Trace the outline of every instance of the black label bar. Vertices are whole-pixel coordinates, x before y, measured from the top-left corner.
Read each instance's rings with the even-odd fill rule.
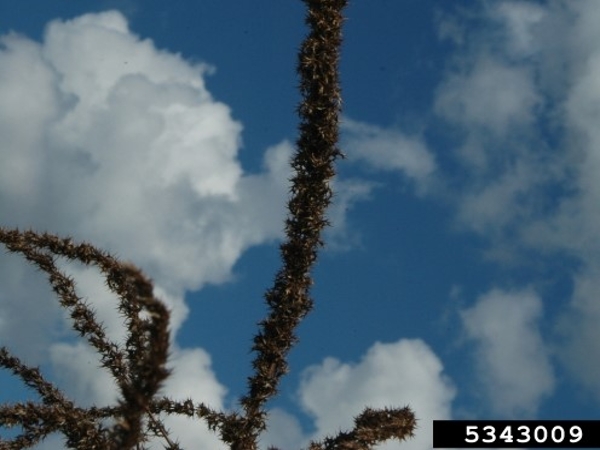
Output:
[[[600,420],[570,420],[566,421],[542,420],[513,420],[509,421],[499,420],[433,420],[433,448],[440,448],[600,448]]]

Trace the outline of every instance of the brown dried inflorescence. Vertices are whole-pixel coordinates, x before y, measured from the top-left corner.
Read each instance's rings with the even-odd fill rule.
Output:
[[[204,420],[232,450],[257,450],[259,434],[266,429],[266,402],[276,395],[279,381],[288,371],[287,354],[298,338],[294,334],[298,324],[311,310],[313,303],[309,293],[312,282],[311,269],[323,244],[321,232],[328,223],[324,214],[332,198],[330,182],[335,174],[334,163],[342,155],[337,146],[341,98],[338,69],[344,8],[348,0],[304,0],[307,6],[306,22],[310,30],[299,51],[298,71],[303,99],[298,109],[300,120],[297,151],[292,162],[293,174],[286,224],[286,240],[281,246],[282,267],[265,297],[269,310],[254,339],[253,375],[248,378],[248,392],[241,400],[241,412],[216,412],[204,404],[158,397],[157,392],[169,374],[166,365],[169,343],[168,323],[169,314],[163,303],[153,295],[153,284],[133,265],[122,262],[87,243],[77,244],[50,234],[0,228],[0,240],[9,251],[19,253],[45,273],[62,306],[69,311],[75,330],[93,346],[101,357],[101,366],[109,370],[119,389],[120,399],[113,407],[78,408],[58,389],[43,378],[38,369],[28,367],[5,348],[0,348],[0,366],[11,371],[40,396],[41,403],[27,402],[0,406],[0,427],[21,427],[22,433],[12,440],[0,440],[0,450],[30,448],[51,433],[60,432],[65,436],[67,447],[84,450],[99,449],[142,449],[150,436],[163,437],[167,450],[179,449],[158,417],[162,414],[178,414]],[[124,348],[109,340],[91,308],[77,296],[73,280],[60,271],[54,263],[57,256],[97,267],[105,278],[108,286],[120,299],[118,308],[126,319],[127,337]],[[392,438],[401,440],[412,436],[416,425],[414,415],[408,408],[375,410],[367,408],[355,420],[354,429],[309,445],[310,450],[365,449]]]

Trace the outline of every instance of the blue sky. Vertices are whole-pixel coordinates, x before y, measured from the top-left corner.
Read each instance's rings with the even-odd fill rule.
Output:
[[[597,419],[600,399],[600,239],[600,135],[598,129],[600,110],[600,3],[593,1],[382,1],[349,3],[341,67],[344,102],[341,147],[348,157],[340,162],[326,246],[315,269],[314,310],[299,327],[300,344],[290,353],[291,373],[282,382],[281,395],[271,403],[271,428],[262,441],[289,450],[345,428],[365,406],[412,406],[420,420],[418,436],[401,448],[430,449],[432,419]],[[265,310],[262,297],[276,270],[290,173],[287,165],[296,135],[296,51],[304,35],[303,3],[259,0],[251,2],[122,0],[80,2],[23,0],[18,4],[0,0],[0,215],[2,225],[51,231],[91,242],[141,266],[155,281],[157,293],[173,309],[172,381],[164,388],[173,398],[192,398],[222,409],[235,408],[250,370],[252,336]],[[83,404],[111,402],[116,392],[109,377],[96,369],[93,353],[74,338],[42,275],[13,255],[0,254],[0,341],[29,363],[41,366],[52,380]],[[95,272],[65,264],[116,340],[124,336],[111,299]],[[220,448],[214,435],[181,419],[169,424],[189,448]],[[5,402],[27,397],[19,382],[2,372],[0,398]],[[40,449],[62,449],[61,440],[53,435]]]

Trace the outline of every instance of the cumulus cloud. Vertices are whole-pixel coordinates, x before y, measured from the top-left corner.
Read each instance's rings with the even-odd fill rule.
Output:
[[[582,215],[594,215],[598,188],[596,164],[598,133],[596,125],[598,32],[592,21],[599,14],[596,2],[551,2],[546,5],[525,1],[503,1],[484,5],[477,16],[483,28],[473,27],[468,40],[455,55],[452,64],[438,90],[434,104],[436,113],[462,133],[463,140],[457,149],[456,158],[466,166],[463,189],[459,198],[458,211],[464,225],[485,235],[516,225],[525,244],[536,246],[573,248],[565,234],[579,235],[577,252],[585,246],[579,227],[598,222]],[[595,230],[583,234],[591,237]]]
[[[247,247],[278,237],[272,222],[280,222],[285,191],[281,181],[285,174],[270,174],[269,170],[282,170],[281,165],[273,164],[280,152],[288,153],[284,145],[267,152],[266,172],[259,177],[245,177],[236,156],[241,144],[241,124],[232,119],[228,106],[214,100],[204,86],[203,76],[211,69],[203,64],[191,65],[179,56],[155,49],[150,40],[141,40],[129,31],[126,20],[119,12],[86,15],[69,21],[53,21],[48,27],[41,45],[17,34],[3,36],[0,54],[0,128],[6,143],[1,149],[0,184],[3,225],[28,227],[76,236],[123,255],[142,266],[152,276],[175,312],[174,332],[185,318],[184,291],[199,288],[208,281],[217,282],[227,279],[232,265]],[[8,301],[1,304],[3,309],[20,308],[22,313],[33,306],[27,301],[17,306]],[[248,203],[263,204],[261,216]],[[45,328],[39,323],[29,328]]]
[[[46,230],[92,243],[142,267],[155,281],[155,294],[167,303],[172,317],[170,328],[174,337],[189,313],[184,293],[230,279],[232,267],[247,248],[280,238],[291,170],[289,164],[293,147],[287,140],[265,149],[262,172],[246,174],[238,160],[243,125],[231,117],[230,107],[214,99],[207,90],[203,79],[213,68],[205,63],[191,63],[178,55],[157,49],[151,40],[134,35],[122,13],[112,11],[50,22],[40,43],[14,33],[0,37],[0,132],[4,139],[0,151],[0,210],[3,226]],[[70,396],[83,404],[107,404],[115,400],[116,389],[108,374],[98,369],[98,357],[86,343],[70,341],[68,319],[57,305],[43,275],[13,255],[0,255],[0,318],[12,317],[16,320],[0,320],[0,339],[30,364],[49,364]],[[191,398],[223,410],[226,390],[213,373],[210,355],[200,348],[179,348],[175,340],[170,351],[170,364],[175,370],[163,389],[165,394],[176,399]],[[117,302],[95,270],[58,260],[62,268],[76,279],[78,293],[90,302],[110,338],[120,343],[124,338],[122,319],[115,309]],[[334,226],[330,236],[347,232],[344,214],[353,202],[368,195],[369,184],[343,179],[338,186],[339,199],[332,210]],[[187,419],[168,417],[166,423],[187,447],[221,448],[218,438],[204,426],[191,426]],[[39,448],[60,448],[60,439],[53,436]]]
[[[594,355],[600,354],[600,347],[596,325],[600,315],[597,299],[597,293],[600,287],[596,281],[600,268],[600,211],[598,207],[600,200],[600,179],[598,175],[600,168],[600,135],[597,124],[599,119],[600,89],[598,78],[600,71],[600,48],[598,44],[600,35],[593,22],[600,17],[600,5],[594,2],[583,2],[573,4],[569,3],[567,10],[572,14],[569,44],[571,63],[568,82],[564,95],[564,117],[568,132],[568,142],[574,149],[572,158],[568,160],[574,174],[572,194],[562,200],[555,214],[544,221],[533,224],[527,231],[526,238],[535,245],[564,251],[579,260],[581,269],[573,278],[574,289],[569,310],[562,316],[559,327],[562,333],[561,358],[574,378],[580,381],[600,401],[600,380]]]
[[[239,205],[236,190],[241,177],[241,168],[236,158],[240,143],[241,125],[232,119],[227,106],[212,99],[204,87],[203,76],[208,68],[203,65],[192,66],[177,56],[156,50],[150,41],[142,41],[129,31],[124,18],[117,11],[94,15],[88,15],[66,22],[55,21],[49,25],[42,46],[15,35],[4,39],[4,60],[2,65],[11,75],[3,77],[2,115],[3,132],[14,145],[3,147],[2,190],[7,193],[2,206],[6,222],[50,229],[75,235],[124,252],[164,283],[168,279],[180,288],[197,288],[205,282],[222,280],[233,261],[248,242],[231,238],[230,232],[215,224]],[[213,251],[202,244],[192,250],[187,243],[203,232],[212,235]],[[33,57],[37,70],[13,69]],[[15,90],[21,92],[22,103],[15,104],[5,100]],[[35,80],[19,77],[18,72],[39,74]],[[205,261],[208,253],[215,259],[199,267],[193,261]],[[211,220],[210,209],[221,212],[221,217]]]
[[[544,141],[538,126],[542,120],[549,120],[546,104],[553,102],[539,82],[539,59],[529,57],[541,47],[539,22],[545,17],[543,9],[526,2],[499,2],[483,5],[477,15],[471,11],[469,19],[458,16],[440,21],[440,29],[445,30],[450,22],[454,28],[459,27],[465,35],[452,57],[442,81],[436,91],[433,107],[435,114],[452,127],[457,138],[453,155],[463,171],[453,184],[459,188],[457,207],[459,223],[480,233],[498,235],[500,231],[522,219],[523,206],[530,208],[538,205],[531,194],[538,195],[538,191],[561,176],[558,166],[563,162]],[[479,26],[466,28],[476,16]],[[548,168],[543,171],[538,169],[542,163]],[[522,205],[523,199],[532,199],[528,204]]]
[[[469,339],[473,340],[476,345],[475,363],[479,371],[480,382],[484,389],[490,402],[490,410],[502,417],[522,417],[535,415],[541,401],[553,392],[555,381],[547,350],[538,327],[542,314],[542,301],[533,291],[507,292],[492,290],[478,299],[477,304],[461,313],[464,328]]]
[[[232,266],[247,247],[278,238],[287,188],[289,144],[283,143],[266,151],[264,173],[246,176],[236,156],[241,146],[241,124],[232,119],[228,106],[213,99],[205,87],[204,76],[212,69],[205,64],[191,64],[179,56],[156,49],[150,40],[142,40],[129,31],[126,19],[115,11],[49,23],[41,44],[16,34],[2,37],[0,51],[0,131],[5,142],[0,150],[0,207],[3,225],[50,231],[88,241],[137,263],[155,280],[157,294],[172,310],[171,330],[175,336],[187,315],[184,292],[228,279]],[[66,321],[42,276],[13,256],[3,255],[0,267],[1,284],[0,301],[1,317],[21,318],[0,324],[1,340],[31,364],[49,363],[71,396],[84,404],[105,404],[114,400],[116,389],[108,374],[98,369],[98,358],[86,344],[63,341]],[[225,391],[213,374],[210,359],[201,349],[172,350],[172,359],[180,365],[165,390],[176,399],[184,389],[188,395],[221,408]],[[93,270],[61,262],[61,266],[78,281],[78,293],[90,301],[112,340],[123,341],[122,320],[115,311],[116,299],[106,290],[103,279]],[[206,442],[208,447],[215,448],[216,436],[201,427],[190,436],[190,427],[173,418],[168,424],[182,432],[182,442]]]
[[[444,375],[442,363],[427,344],[418,339],[404,339],[394,343],[375,343],[357,364],[348,364],[331,357],[325,359],[321,364],[309,367],[304,371],[299,394],[300,402],[303,408],[314,420],[316,430],[312,438],[320,439],[327,435],[333,435],[339,431],[352,428],[354,417],[364,410],[365,406],[377,408],[408,405],[417,413],[419,430],[415,438],[401,444],[394,442],[382,443],[381,448],[405,448],[411,450],[431,448],[432,419],[450,419],[451,403],[456,392],[449,379]]]
[[[598,316],[592,279],[600,268],[600,218],[598,206],[600,199],[600,134],[598,130],[600,97],[598,78],[600,71],[600,33],[597,26],[600,7],[595,1],[567,2],[502,1],[485,4],[479,11],[477,19],[487,26],[463,33],[460,52],[437,93],[436,112],[462,132],[463,141],[457,148],[456,157],[466,167],[461,190],[456,195],[457,221],[462,227],[490,238],[496,253],[510,251],[515,255],[525,249],[543,252],[542,257],[567,255],[579,263],[580,271],[570,273],[575,289],[570,305],[561,320],[561,330],[567,329],[562,358],[573,375],[594,392],[599,392],[598,377],[588,377],[589,371],[581,370],[582,352],[597,354],[600,348],[589,321]],[[455,18],[442,29],[455,29],[462,20]]]

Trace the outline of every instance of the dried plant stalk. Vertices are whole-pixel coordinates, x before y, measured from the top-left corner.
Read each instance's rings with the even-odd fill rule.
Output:
[[[310,32],[301,45],[297,70],[300,77],[300,88],[303,98],[299,108],[300,123],[296,154],[291,164],[295,174],[292,180],[291,197],[288,205],[289,215],[286,224],[287,241],[281,245],[282,268],[275,277],[274,285],[265,295],[270,310],[268,316],[260,324],[260,332],[255,336],[253,349],[257,354],[253,364],[255,374],[249,380],[249,392],[242,400],[247,420],[245,426],[247,431],[243,438],[249,440],[255,440],[251,433],[258,433],[265,428],[264,403],[275,394],[280,379],[287,371],[287,353],[297,340],[294,331],[300,321],[311,310],[313,302],[309,295],[309,289],[312,283],[310,271],[317,257],[317,250],[322,245],[321,232],[328,223],[324,213],[331,200],[332,192],[329,183],[335,174],[334,161],[342,154],[337,147],[338,135],[338,118],[341,101],[338,68],[343,17],[342,12],[347,2],[343,0],[304,1],[308,7],[306,19]]]
[[[157,392],[169,374],[166,365],[169,342],[168,326],[169,314],[163,303],[153,295],[153,284],[134,266],[120,261],[87,243],[76,244],[69,238],[64,239],[50,234],[0,228],[0,240],[9,251],[19,253],[45,273],[62,306],[70,312],[73,327],[101,355],[101,366],[110,371],[118,386],[120,396],[117,406],[82,408],[76,406],[58,389],[43,378],[38,369],[26,366],[4,347],[0,347],[0,366],[9,370],[40,395],[41,403],[26,402],[0,406],[0,427],[21,427],[22,433],[12,440],[0,440],[0,450],[19,450],[31,447],[53,432],[60,432],[66,437],[66,447],[83,450],[102,449],[113,450],[142,449],[150,436],[160,436],[166,443],[165,449],[178,450],[180,446],[170,436],[159,416],[174,414],[201,419],[233,450],[257,450],[259,434],[266,429],[266,402],[276,394],[279,381],[288,371],[287,359],[289,351],[297,341],[294,329],[310,311],[313,304],[309,291],[312,284],[311,269],[323,244],[321,232],[328,223],[325,214],[332,197],[330,182],[335,174],[334,163],[342,155],[337,146],[341,99],[338,71],[343,12],[348,0],[303,0],[307,7],[306,22],[310,30],[299,51],[298,71],[302,98],[298,111],[300,118],[297,151],[292,162],[293,175],[286,225],[286,240],[281,246],[282,265],[265,297],[269,310],[253,342],[253,375],[248,378],[248,393],[240,400],[242,411],[229,413],[215,411],[203,404],[157,397]],[[118,308],[125,318],[127,337],[124,348],[109,340],[91,308],[77,296],[74,282],[56,267],[56,256],[96,266],[104,276],[108,286],[119,298]],[[366,408],[355,420],[354,429],[309,445],[309,450],[365,450],[389,439],[405,439],[412,436],[416,425],[414,414],[407,408],[376,410]],[[114,421],[112,428],[104,425],[106,418]]]

